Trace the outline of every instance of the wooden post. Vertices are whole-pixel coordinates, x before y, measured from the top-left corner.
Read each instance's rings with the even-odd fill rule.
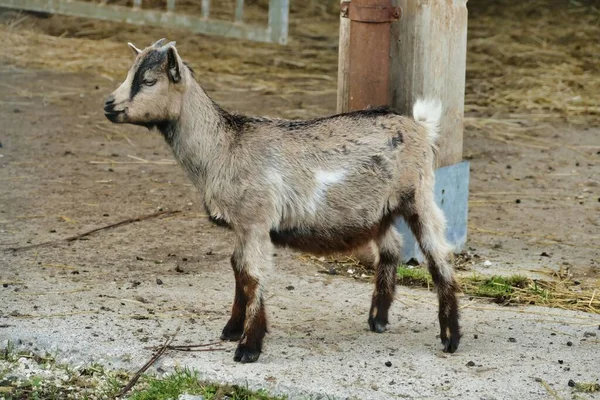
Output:
[[[356,93],[354,85],[371,85],[369,76],[362,78],[353,71],[357,58],[376,63],[382,62],[382,52],[377,52],[379,59],[370,61],[368,54],[364,55],[356,52],[356,31],[351,30],[355,21],[343,15],[349,3],[343,0],[341,7],[337,111],[344,112],[370,105],[380,105],[382,98],[387,98],[387,103],[402,114],[411,116],[413,105],[417,98],[431,98],[441,100],[443,108],[436,166],[435,198],[448,220],[446,236],[456,251],[460,251],[466,243],[467,228],[469,163],[462,161],[464,97],[466,66],[467,15],[466,0],[393,0],[392,5],[401,7],[402,20],[391,23],[391,40],[388,47],[389,68],[382,68],[380,72],[386,75],[380,80],[389,82],[387,93],[383,94],[368,88],[358,92],[367,94],[359,103],[352,101],[351,94]],[[415,258],[422,262],[423,256],[413,235],[401,218],[394,223],[404,237],[404,261]],[[371,5],[372,1],[354,0],[352,4],[357,3]],[[368,73],[378,73],[372,69]]]
[[[411,115],[414,102],[418,97],[435,98],[442,100],[444,111],[441,123],[441,131],[438,143],[439,151],[437,161],[438,168],[462,162],[463,146],[463,125],[466,60],[467,18],[466,0],[397,0],[403,12],[402,21],[394,24],[392,37],[396,39],[391,48],[392,68],[391,84],[390,88],[391,106],[406,115]]]

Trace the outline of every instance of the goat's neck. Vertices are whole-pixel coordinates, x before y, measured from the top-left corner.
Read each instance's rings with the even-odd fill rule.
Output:
[[[165,130],[163,134],[171,146],[176,157],[197,184],[203,185],[207,177],[220,168],[219,164],[224,162],[229,148],[232,134],[224,121],[223,112],[209,97],[198,83],[193,81],[184,94],[180,117],[169,129]]]

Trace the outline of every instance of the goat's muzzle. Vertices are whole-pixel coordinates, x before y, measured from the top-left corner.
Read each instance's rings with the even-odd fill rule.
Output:
[[[106,100],[104,106],[104,112],[106,117],[112,122],[118,122],[119,116],[120,115],[124,113],[124,110],[115,110],[115,99],[111,94]]]

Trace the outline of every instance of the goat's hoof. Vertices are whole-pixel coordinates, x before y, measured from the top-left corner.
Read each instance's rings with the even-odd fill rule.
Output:
[[[226,341],[238,341],[240,340],[243,333],[243,331],[241,330],[230,329],[226,326],[223,330],[220,339]]]
[[[248,347],[244,345],[238,345],[234,357],[234,361],[244,363],[251,363],[257,361],[260,355],[261,351],[258,349],[253,349]]]
[[[370,330],[377,333],[382,333],[386,331],[386,329],[387,323],[376,319],[377,318],[369,318],[368,322]]]
[[[449,338],[442,338],[442,343],[444,347],[443,350],[444,353],[453,353],[458,349],[460,338],[460,336],[456,335],[458,336],[453,336]]]

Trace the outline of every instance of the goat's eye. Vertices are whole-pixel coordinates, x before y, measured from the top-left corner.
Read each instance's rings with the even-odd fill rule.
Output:
[[[158,81],[154,80],[144,80],[143,83],[144,85],[148,86],[152,86]]]

